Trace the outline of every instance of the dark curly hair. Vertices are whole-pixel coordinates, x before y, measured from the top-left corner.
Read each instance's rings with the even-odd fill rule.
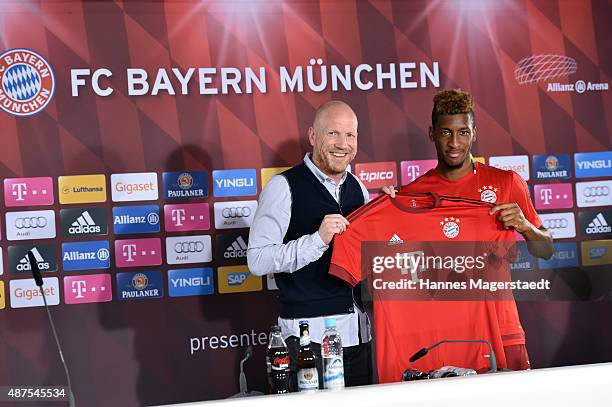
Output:
[[[468,114],[472,125],[474,124],[473,99],[471,93],[458,89],[448,89],[439,91],[434,97],[433,100],[434,103],[432,111],[432,125],[434,128],[437,123],[439,116],[443,115]]]

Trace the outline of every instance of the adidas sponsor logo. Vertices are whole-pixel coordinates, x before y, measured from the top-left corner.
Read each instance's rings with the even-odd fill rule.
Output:
[[[71,226],[68,230],[70,234],[84,234],[101,233],[101,227],[97,225],[91,216],[88,211],[84,211],[77,219],[77,220],[73,222]]]
[[[394,234],[390,239],[388,244],[391,245],[395,245],[404,243],[404,241],[396,234]]]
[[[593,234],[608,233],[612,232],[612,228],[607,222],[605,218],[600,211],[595,217],[588,225],[586,229],[586,234]]]
[[[225,259],[246,258],[247,254],[247,250],[248,246],[242,236],[238,236],[233,242],[232,244],[227,247],[223,255]]]
[[[49,262],[46,262],[36,247],[31,249],[31,250],[37,263],[38,267],[41,271],[45,271],[50,269],[50,265]],[[19,262],[16,266],[17,271],[31,271],[31,265],[26,252],[26,254],[23,258],[19,260]]]

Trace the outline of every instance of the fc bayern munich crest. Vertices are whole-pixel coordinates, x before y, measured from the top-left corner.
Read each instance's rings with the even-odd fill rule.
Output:
[[[480,196],[481,201],[490,203],[494,203],[496,202],[498,198],[496,192],[499,190],[493,186],[482,186],[484,187],[478,189],[478,191],[481,195]]]
[[[18,116],[29,116],[38,113],[44,109],[52,99],[55,86],[55,79],[50,65],[39,53],[26,49],[13,49],[0,54],[0,78],[1,82],[0,93],[0,108],[6,112]]]
[[[451,218],[444,218],[444,221],[440,221],[440,225],[442,226],[442,231],[446,237],[452,239],[458,236],[460,231],[459,224],[460,221],[459,218],[449,217]]]

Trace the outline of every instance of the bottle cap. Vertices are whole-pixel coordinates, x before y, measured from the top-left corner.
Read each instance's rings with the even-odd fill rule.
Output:
[[[273,325],[271,328],[271,332],[281,332],[281,329],[279,325]]]
[[[325,328],[335,328],[336,326],[336,319],[334,318],[325,318]]]

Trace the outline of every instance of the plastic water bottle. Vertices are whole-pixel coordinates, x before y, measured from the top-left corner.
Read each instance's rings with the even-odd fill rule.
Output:
[[[321,349],[323,364],[323,380],[325,389],[336,390],[345,388],[344,376],[343,354],[341,338],[336,329],[336,320],[333,318],[325,318],[325,331],[321,343]]]

